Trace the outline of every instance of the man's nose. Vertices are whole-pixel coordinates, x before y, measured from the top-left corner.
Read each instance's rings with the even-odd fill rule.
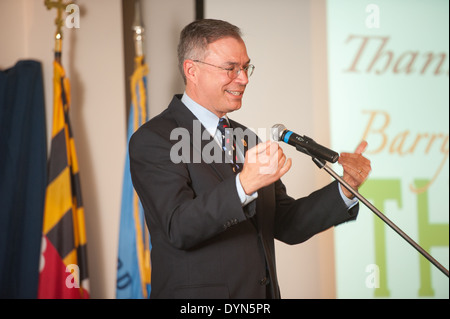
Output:
[[[236,77],[235,81],[236,81],[241,84],[244,85],[248,84],[249,80],[248,75],[246,70],[241,69],[241,71],[237,77]]]

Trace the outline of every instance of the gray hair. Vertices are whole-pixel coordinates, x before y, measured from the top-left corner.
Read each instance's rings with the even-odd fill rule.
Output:
[[[186,84],[186,79],[183,66],[185,60],[189,59],[194,60],[203,60],[206,55],[208,45],[222,38],[231,37],[241,40],[242,34],[239,28],[225,21],[212,19],[201,19],[193,22],[187,25],[181,32],[178,47],[178,66],[185,84]]]

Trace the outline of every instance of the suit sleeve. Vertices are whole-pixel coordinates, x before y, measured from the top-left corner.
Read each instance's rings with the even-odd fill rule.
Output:
[[[357,216],[359,208],[358,204],[349,209],[344,202],[340,194],[337,182],[333,182],[306,197],[295,200],[288,196],[284,185],[281,181],[275,182],[276,204],[276,212],[274,234],[276,238],[288,244],[297,244],[307,240],[316,234],[324,231],[329,228],[351,220],[355,220]]]
[[[146,219],[151,232],[163,232],[162,236],[166,236],[168,241],[175,247],[181,249],[189,249],[222,232],[227,228],[251,217],[246,215],[247,210],[242,207],[236,188],[235,176],[233,175],[221,181],[217,180],[217,177],[211,178],[213,174],[208,164],[202,163],[188,165],[184,163],[174,163],[170,157],[170,151],[175,142],[157,132],[141,127],[132,137],[129,144],[130,168],[133,184],[144,208]],[[212,183],[206,192],[199,193],[194,191],[196,183]]]

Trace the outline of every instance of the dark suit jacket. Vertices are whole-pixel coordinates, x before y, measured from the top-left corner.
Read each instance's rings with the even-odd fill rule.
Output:
[[[146,220],[151,236],[152,283],[151,298],[280,298],[275,261],[274,238],[289,244],[297,244],[330,227],[355,218],[358,211],[358,205],[348,211],[334,182],[304,198],[295,200],[287,195],[284,185],[280,180],[259,190],[257,199],[244,207],[240,203],[235,182],[235,176],[229,163],[205,163],[200,155],[202,150],[211,140],[200,140],[198,129],[192,122],[196,119],[180,100],[182,96],[175,96],[166,110],[139,128],[130,140],[129,149],[132,181],[144,208]],[[173,163],[173,145],[182,150],[183,162]],[[191,140],[184,149],[179,148],[183,137]],[[231,121],[232,128],[246,129],[241,124]],[[187,134],[180,134],[180,127]],[[201,134],[206,129],[201,125]],[[178,133],[170,136],[173,130]]]

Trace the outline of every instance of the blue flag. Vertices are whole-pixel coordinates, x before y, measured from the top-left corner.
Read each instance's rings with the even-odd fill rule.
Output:
[[[122,299],[144,299],[149,298],[151,289],[150,235],[146,226],[143,209],[138,197],[133,187],[130,172],[130,164],[128,151],[127,147],[124,172],[119,239],[116,297]],[[131,78],[131,84],[132,100],[128,122],[127,140],[128,142],[134,132],[143,124],[148,120],[146,89],[146,76],[148,73],[148,69],[147,65],[142,63],[143,57],[136,57],[136,68]]]

